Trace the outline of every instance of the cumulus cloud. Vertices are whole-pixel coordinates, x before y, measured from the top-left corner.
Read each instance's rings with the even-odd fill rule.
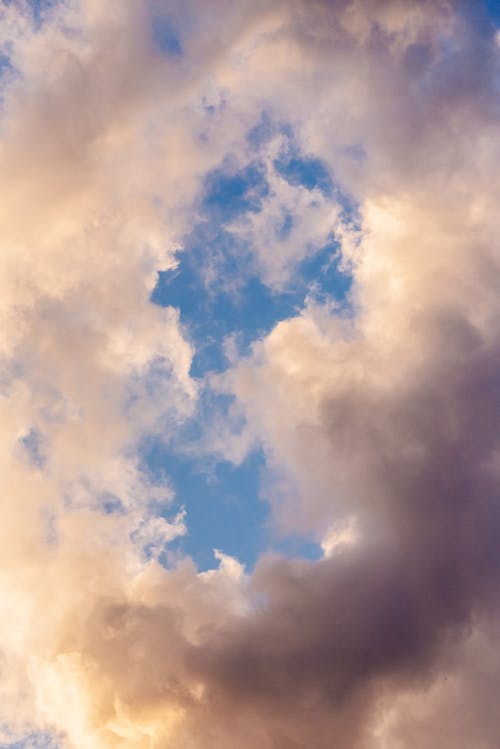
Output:
[[[1,2],[0,267],[1,361],[0,648],[2,740],[93,749],[274,747],[393,747],[496,746],[499,727],[491,701],[498,685],[496,602],[498,594],[499,361],[498,144],[498,46],[494,29],[446,0],[353,0],[261,3],[210,1],[111,4],[86,0],[52,5],[34,20],[30,3]],[[171,509],[171,487],[153,485],[141,468],[140,441],[153,432],[167,438],[195,415],[201,384],[190,375],[194,347],[176,309],[150,302],[158,271],[176,267],[193,220],[198,220],[207,175],[229,157],[241,165],[255,158],[247,136],[265,111],[279,127],[292,129],[302,152],[316,155],[359,208],[357,225],[344,220],[339,200],[280,178],[275,159],[282,142],[271,137],[261,158],[270,187],[258,211],[241,217],[229,227],[247,241],[257,274],[275,291],[333,231],[353,285],[343,310],[310,301],[298,315],[277,323],[244,357],[233,351],[230,369],[206,383],[231,395],[245,420],[243,433],[231,435],[231,421],[212,441],[229,458],[258,442],[264,451],[269,476],[266,494],[281,531],[308,534],[324,548],[319,562],[263,554],[253,572],[220,550],[215,568],[201,573],[189,557],[164,563],[169,543],[189,528],[189,514]],[[176,43],[155,39],[153,19],[163,18]],[[290,232],[280,233],[283,213],[293,216]]]

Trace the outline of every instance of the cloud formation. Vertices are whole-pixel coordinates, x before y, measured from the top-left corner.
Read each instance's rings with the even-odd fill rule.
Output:
[[[40,5],[0,2],[1,107],[0,152],[1,483],[0,526],[0,723],[3,744],[48,740],[68,749],[191,749],[329,747],[390,749],[496,747],[499,726],[492,700],[498,688],[499,472],[499,222],[496,198],[499,184],[498,91],[500,51],[489,19],[446,0],[327,0],[260,3],[224,0],[111,4],[96,0]],[[244,245],[245,266],[276,294],[301,272],[301,264],[330,240],[353,284],[343,306],[309,297],[297,315],[280,321],[244,355],[233,350],[228,370],[201,380],[191,376],[193,344],[176,308],[150,302],[158,270],[175,269],[193,223],[206,220],[202,196],[210,174],[231,162],[242,168],[257,161],[266,182],[257,206],[226,223],[237,249]],[[240,420],[237,434],[231,420],[213,436],[212,451],[233,458],[258,443],[264,452],[267,469],[266,495],[281,533],[302,533],[324,548],[319,561],[263,553],[253,573],[219,550],[216,569],[200,572],[192,560],[169,554],[169,543],[189,530],[189,514],[173,510],[171,487],[153,483],[141,465],[141,440],[154,433],[169,441],[196,412],[203,387],[232,396]],[[330,170],[336,190],[313,189],[280,173],[279,157],[291,131],[299,150]],[[259,143],[248,135],[265,122],[273,123]],[[206,246],[206,267],[214,267],[214,249]]]

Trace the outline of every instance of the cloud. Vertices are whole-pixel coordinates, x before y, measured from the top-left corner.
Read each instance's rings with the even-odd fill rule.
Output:
[[[270,747],[443,747],[496,746],[498,727],[490,697],[497,692],[498,490],[499,317],[497,80],[499,51],[494,35],[446,1],[228,2],[110,5],[90,0],[55,5],[35,24],[28,3],[1,3],[2,49],[12,72],[3,79],[0,139],[0,313],[2,332],[0,560],[0,720],[6,740],[51,733],[62,746],[95,749]],[[199,220],[207,183],[221,164],[253,165],[250,133],[266,111],[293,132],[299,152],[317,160],[359,208],[359,227],[341,221],[341,207],[320,189],[285,179],[275,162],[283,142],[269,139],[264,172],[271,189],[259,195],[258,212],[242,206],[230,229],[248,242],[257,274],[275,290],[298,268],[306,253],[336,231],[343,262],[354,278],[346,308],[309,303],[295,316],[281,321],[243,357],[233,351],[231,369],[203,384],[190,377],[193,347],[176,309],[150,303],[158,270],[174,269],[193,223]],[[278,527],[322,542],[325,558],[315,561],[263,554],[252,573],[222,551],[215,551],[218,567],[204,572],[169,551],[170,541],[189,530],[189,516],[171,509],[172,489],[151,483],[140,467],[140,442],[158,432],[166,441],[196,412],[199,389],[212,386],[235,398],[234,413],[247,419],[243,431],[233,436],[229,422],[214,436],[213,449],[233,457],[254,444],[262,446],[270,475],[266,492]],[[154,18],[167,17],[179,43],[175,55],[155,41]],[[280,232],[283,212],[291,214],[290,232]]]

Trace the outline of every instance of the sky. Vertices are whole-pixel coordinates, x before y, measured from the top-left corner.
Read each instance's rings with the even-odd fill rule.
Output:
[[[500,425],[500,212],[500,3],[490,0],[137,0],[0,0],[0,749],[497,749],[500,724],[496,702],[500,684]]]

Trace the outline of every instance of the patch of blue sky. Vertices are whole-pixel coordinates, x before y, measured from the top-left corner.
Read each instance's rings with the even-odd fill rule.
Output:
[[[499,0],[456,0],[456,9],[465,19],[467,23],[471,25],[471,31],[474,26],[478,34],[477,40],[481,46],[500,26],[500,5]]]
[[[42,25],[44,21],[45,16],[58,2],[58,0],[29,0],[28,4],[31,9],[31,11],[35,28],[39,29]]]
[[[292,153],[286,152],[282,153],[274,162],[274,166],[277,172],[292,185],[298,186],[302,186],[309,190],[316,188],[320,189],[326,196],[332,196],[334,189],[334,183],[329,170],[325,164],[318,158],[305,155],[292,151]]]
[[[464,92],[469,86],[471,95],[476,95],[481,103],[485,98],[491,101],[497,100],[500,89],[500,66],[498,62],[498,49],[500,26],[500,0],[478,0],[474,2],[467,0],[456,0],[456,10],[469,31],[465,37],[455,34],[453,25],[449,27],[446,32],[440,35],[439,44],[441,54],[439,62],[429,67],[427,76],[423,79],[435,96],[443,96],[445,91],[460,90]]]
[[[180,309],[181,319],[195,345],[196,351],[191,372],[194,377],[203,377],[208,371],[225,369],[224,340],[234,334],[244,353],[252,341],[268,333],[278,321],[297,314],[312,290],[323,298],[330,297],[338,301],[345,300],[352,279],[339,268],[339,248],[333,238],[302,261],[292,281],[279,291],[264,284],[253,265],[251,248],[230,231],[229,223],[245,214],[259,212],[270,191],[262,164],[256,161],[239,170],[232,169],[226,165],[210,173],[205,180],[204,194],[200,207],[200,219],[186,239],[177,269],[159,273],[158,282],[152,296],[154,302],[163,306],[171,305]],[[334,184],[326,166],[319,160],[294,154],[287,161],[283,155],[279,166],[288,181],[311,190],[317,187],[333,193]],[[279,238],[284,240],[293,228],[294,216],[285,212]],[[356,211],[346,195],[344,202],[351,221],[356,222]]]
[[[161,273],[153,297],[155,303],[171,305],[180,308],[181,320],[195,346],[195,351],[191,371],[192,376],[201,378],[210,371],[223,371],[227,366],[224,342],[233,335],[241,353],[246,354],[252,342],[268,333],[278,320],[284,319],[298,312],[305,296],[295,290],[276,294],[256,276],[246,279],[241,287],[234,289],[206,290],[199,265],[203,258],[197,253],[182,258],[179,268],[172,272]],[[223,272],[229,263],[219,263],[219,272]]]
[[[235,237],[225,226],[243,214],[261,211],[262,202],[268,194],[269,188],[262,166],[257,163],[252,163],[238,171],[226,168],[215,170],[207,176],[203,200],[200,207],[201,219],[186,239],[179,265],[175,270],[159,273],[158,282],[152,296],[154,302],[161,305],[171,305],[180,309],[181,319],[195,345],[196,351],[191,374],[200,378],[210,370],[222,370],[227,364],[223,350],[224,341],[228,335],[237,334],[239,343],[244,347],[256,338],[268,332],[276,321],[295,312],[301,300],[293,293],[274,294],[253,271],[250,248]]]
[[[484,8],[489,19],[494,22],[498,26],[500,26],[500,5],[499,0],[482,0],[482,2],[477,3],[481,6],[484,1]]]
[[[161,481],[166,474],[176,493],[175,507],[169,507],[169,514],[186,506],[187,512],[186,523],[189,532],[168,545],[171,552],[190,555],[202,570],[214,568],[213,550],[218,549],[225,553],[236,557],[249,568],[253,566],[261,550],[269,544],[267,523],[269,516],[268,504],[259,499],[260,472],[265,462],[261,451],[255,451],[239,466],[226,461],[208,461],[181,453],[174,453],[157,440],[143,446],[143,455],[149,476],[155,481]]]
[[[303,187],[310,191],[319,190],[328,198],[341,207],[343,220],[349,223],[359,222],[358,211],[356,203],[336,182],[327,165],[317,157],[302,153],[294,143],[292,139],[287,143],[273,163],[276,172],[291,185]],[[349,147],[349,152],[356,161],[361,161],[367,156],[360,144],[355,144]]]
[[[181,322],[196,351],[190,374],[202,381],[210,373],[227,369],[226,346],[229,336],[234,340],[240,353],[246,355],[254,341],[266,335],[279,321],[297,315],[311,295],[319,302],[335,301],[340,305],[345,304],[352,279],[339,268],[339,248],[333,237],[321,248],[315,248],[300,265],[289,284],[278,290],[265,285],[253,264],[251,248],[231,231],[231,222],[252,213],[259,213],[270,192],[264,164],[257,159],[239,169],[229,160],[207,175],[195,225],[187,237],[176,270],[160,272],[151,301],[162,306],[171,305],[180,310]],[[155,482],[166,480],[175,491],[175,507],[168,509],[169,515],[185,506],[188,534],[172,542],[172,549],[192,556],[202,570],[214,567],[213,548],[235,556],[250,569],[263,549],[315,559],[321,555],[318,545],[298,536],[284,539],[273,531],[268,503],[261,499],[261,475],[264,470],[264,455],[257,448],[239,465],[197,453],[196,446],[203,442],[203,425],[215,417],[223,419],[231,405],[231,398],[216,395],[207,388],[202,392],[200,407],[195,419],[177,431],[176,439],[168,444],[152,437],[142,448],[144,469]],[[311,156],[305,155],[293,144],[278,157],[277,169],[290,184],[321,191],[337,204],[339,191],[325,164]],[[249,137],[257,154],[273,134],[270,119],[264,115],[261,122]],[[293,229],[294,215],[284,212],[281,239]],[[345,195],[346,220],[356,221],[356,208]],[[291,143],[293,139],[285,128],[281,128]]]
[[[277,172],[292,185],[304,187],[310,190],[319,189],[323,194],[342,206],[346,216],[350,215],[354,216],[357,212],[357,206],[353,200],[336,182],[328,166],[319,158],[311,154],[304,153],[297,142],[293,130],[289,124],[281,122],[275,122],[269,112],[263,111],[259,121],[247,134],[247,141],[252,148],[258,150],[267,144],[273,137],[280,135],[284,141],[278,157],[274,161],[273,165]],[[355,161],[363,161],[366,157],[366,151],[360,143],[354,143],[345,149]]]
[[[247,212],[259,212],[262,207],[262,202],[269,194],[269,186],[265,176],[265,171],[263,165],[257,161],[252,162],[241,169],[234,168],[229,161],[221,167],[212,171],[206,177],[204,187],[204,194],[201,205],[201,210],[205,220],[213,224],[226,223]]]
[[[317,302],[326,302],[334,298],[340,306],[345,302],[351,286],[351,277],[339,269],[340,256],[336,244],[333,240],[301,263],[301,271],[294,283],[284,290],[278,292],[264,284],[258,276],[252,275],[242,280],[238,285],[226,287],[224,283],[207,288],[204,277],[203,252],[192,249],[182,254],[178,269],[159,273],[158,282],[151,299],[157,304],[174,306],[180,310],[181,322],[194,345],[195,351],[191,371],[192,376],[202,378],[210,371],[223,371],[227,366],[225,343],[230,335],[234,338],[240,352],[244,355],[248,353],[252,343],[268,334],[279,320],[286,319],[299,313],[307,298],[313,297]],[[217,260],[216,273],[224,275],[238,256],[227,256],[223,256]],[[228,237],[220,237],[219,252],[224,241],[228,241]]]
[[[181,57],[184,53],[183,47],[179,31],[174,19],[170,16],[157,11],[152,13],[151,25],[151,29],[153,41],[157,49],[162,53],[168,56],[176,58]]]
[[[159,439],[152,439],[143,449],[144,462],[154,481],[166,481],[174,488],[176,507],[168,508],[169,514],[186,506],[188,535],[174,542],[174,546],[193,557],[202,570],[213,566],[213,548],[236,556],[250,569],[263,548],[316,558],[319,548],[299,538],[284,540],[273,537],[268,527],[270,507],[260,498],[260,475],[263,459],[260,451],[254,451],[239,465],[201,457],[196,452],[196,445],[202,445],[204,424],[209,424],[214,415],[223,419],[232,402],[228,396],[215,396],[208,389],[202,392],[197,418],[176,431],[175,441],[166,445]],[[222,343],[226,335],[235,330],[238,344],[249,346],[255,338],[272,328],[277,321],[293,313],[292,301],[285,295],[274,295],[257,279],[252,279],[246,292],[235,299],[226,295],[207,296],[202,294],[195,282],[190,291],[191,301],[186,300],[185,286],[174,286],[181,298],[170,297],[170,302],[178,302],[185,311],[184,320],[189,319],[189,330],[197,346],[191,374],[200,378],[209,371],[227,368]],[[187,444],[195,447],[190,452],[184,448]]]
[[[336,304],[337,310],[345,312],[349,307],[349,293],[352,287],[352,276],[347,272],[340,269],[341,258],[337,244],[333,238],[321,250],[302,262],[301,267],[301,276],[309,298],[320,304],[328,304],[333,300]]]
[[[187,453],[173,452],[159,441],[151,440],[143,445],[142,452],[145,470],[152,481],[161,482],[166,476],[175,493],[174,505],[169,507],[167,518],[186,507],[187,511],[186,522],[188,532],[170,543],[165,558],[160,560],[168,564],[168,558],[189,555],[202,571],[215,567],[214,549],[219,550],[238,559],[249,572],[263,552],[280,553],[288,556],[319,559],[322,553],[319,545],[298,535],[283,537],[274,527],[269,504],[261,496],[261,477],[265,470],[265,459],[262,450],[255,450],[239,465],[230,462],[191,456]]]

